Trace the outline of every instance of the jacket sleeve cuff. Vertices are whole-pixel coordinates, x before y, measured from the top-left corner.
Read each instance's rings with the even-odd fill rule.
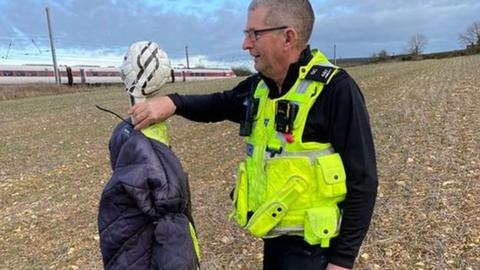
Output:
[[[355,258],[353,258],[349,256],[344,256],[337,254],[332,254],[332,256],[330,259],[330,263],[335,265],[350,269],[353,269]]]
[[[181,97],[178,93],[172,93],[174,94],[169,94],[167,95],[172,101],[176,107],[175,115],[176,114],[181,114],[182,110],[183,112],[184,103]]]

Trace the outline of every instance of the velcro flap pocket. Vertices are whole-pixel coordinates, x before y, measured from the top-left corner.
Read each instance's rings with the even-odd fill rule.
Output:
[[[259,237],[263,237],[267,235],[283,218],[286,214],[288,210],[287,206],[281,202],[277,201],[271,201],[267,202],[259,208],[251,218],[246,228],[254,236]]]
[[[251,234],[257,237],[263,237],[269,233],[283,218],[287,213],[291,206],[307,188],[305,180],[300,177],[291,177],[288,181],[277,193],[277,194],[259,208],[255,212],[248,223],[247,228]]]
[[[304,237],[305,241],[312,245],[321,244],[321,247],[329,247],[329,243],[330,239],[334,237],[338,234],[337,229],[338,220],[339,216],[339,211],[337,206],[329,206],[325,207],[320,207],[307,210],[305,214],[304,225]]]
[[[315,166],[318,186],[319,192],[325,197],[333,197],[340,196],[346,194],[346,176],[343,164],[340,156],[338,153],[331,154],[317,157]]]
[[[267,200],[273,198],[278,198],[279,194],[283,194],[286,187],[298,189],[299,193],[303,193],[310,186],[315,174],[310,161],[309,157],[283,157],[268,160],[266,168],[267,184],[266,190],[267,196]],[[302,196],[297,199],[296,204],[304,205],[309,203],[308,197]],[[289,207],[294,208],[296,207],[289,204]]]

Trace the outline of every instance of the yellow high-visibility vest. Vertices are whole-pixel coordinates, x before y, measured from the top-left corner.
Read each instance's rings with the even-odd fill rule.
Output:
[[[337,204],[345,199],[346,191],[346,177],[342,161],[339,154],[335,152],[330,143],[303,142],[302,138],[308,113],[323,89],[340,69],[331,64],[325,56],[318,51],[312,50],[313,57],[307,65],[300,67],[298,79],[293,86],[284,96],[272,100],[268,96],[269,90],[263,80],[258,83],[253,96],[259,102],[250,136],[246,137],[247,151],[246,160],[239,165],[231,216],[238,224],[255,236],[265,238],[276,237],[282,235],[300,235],[311,245],[319,244],[323,247],[328,247],[330,239],[338,235],[341,217]],[[278,131],[278,119],[280,112],[291,119],[290,130]],[[284,108],[278,107],[281,102]]]

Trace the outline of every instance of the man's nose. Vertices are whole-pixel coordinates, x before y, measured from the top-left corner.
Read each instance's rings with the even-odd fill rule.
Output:
[[[244,40],[242,45],[242,49],[244,50],[248,50],[253,48],[253,43],[251,39],[250,39],[248,35],[245,35]]]

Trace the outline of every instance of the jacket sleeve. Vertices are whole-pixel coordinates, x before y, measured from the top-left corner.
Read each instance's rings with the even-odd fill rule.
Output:
[[[238,123],[244,118],[244,112],[243,103],[252,89],[252,87],[255,81],[255,75],[254,75],[239,83],[237,86],[230,90],[211,94],[199,95],[187,95],[173,94],[169,95],[176,107],[176,114],[184,117],[190,120],[200,122],[216,122],[225,120],[229,120]]]
[[[368,230],[374,207],[377,191],[377,179],[376,160],[373,139],[368,114],[363,96],[359,88],[352,78],[344,72],[342,78],[330,87],[328,97],[329,102],[328,131],[328,138],[337,152],[342,156],[347,178],[347,192],[346,199],[342,202],[343,216],[339,236],[332,241],[332,263],[343,267],[352,268],[362,242]]]

